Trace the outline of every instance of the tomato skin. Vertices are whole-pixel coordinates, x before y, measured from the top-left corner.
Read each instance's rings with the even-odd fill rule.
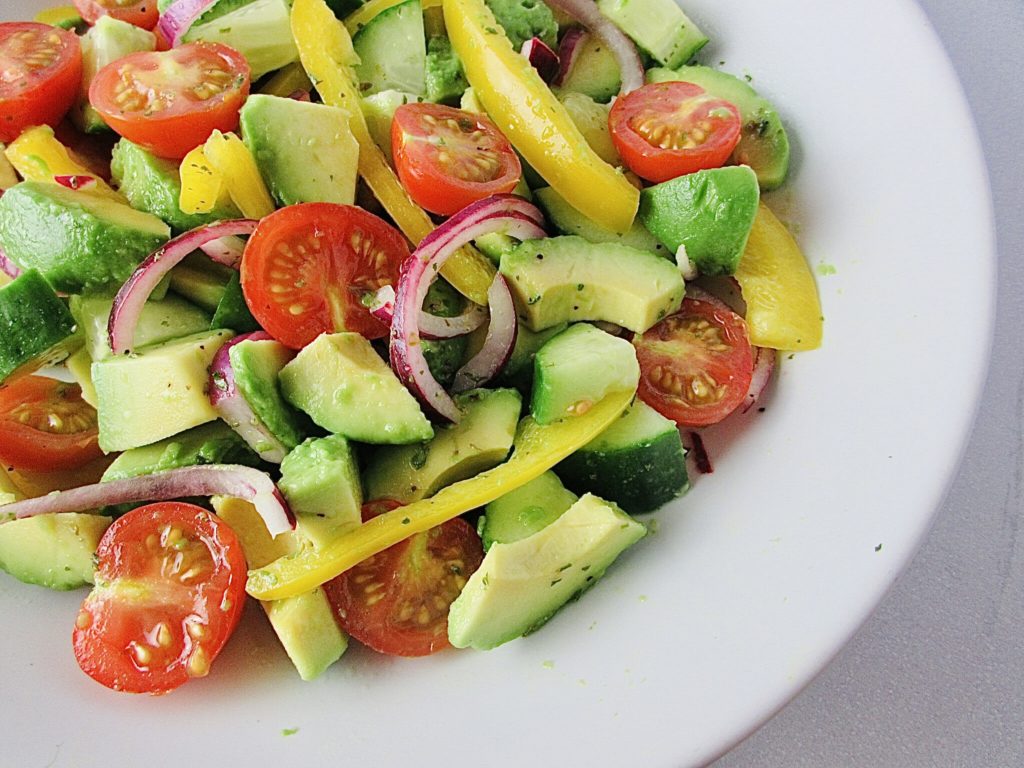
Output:
[[[80,386],[30,374],[0,388],[0,459],[7,467],[32,472],[47,472],[80,468],[103,455],[98,445],[97,412],[82,399]]]
[[[344,630],[358,641],[380,653],[408,657],[428,656],[449,647],[447,628],[448,609],[472,573],[480,566],[484,555],[480,540],[473,527],[459,517],[430,530],[417,534],[366,560],[324,585],[328,597]],[[364,520],[401,505],[388,500],[364,504]]]
[[[83,603],[73,630],[73,651],[82,670],[106,687],[123,692],[161,694],[176,688],[193,678],[204,676],[237,625],[244,607],[247,570],[242,548],[232,529],[207,510],[182,502],[162,502],[134,509],[116,520],[102,537],[97,550],[96,585]]]
[[[491,195],[512,192],[522,173],[521,164],[510,143],[486,117],[455,108],[429,103],[413,103],[401,106],[396,110],[392,123],[392,150],[399,179],[414,201],[431,213],[450,216],[472,203]]]
[[[123,2],[116,0],[73,0],[73,4],[87,24],[93,25],[101,17],[107,15],[147,30],[152,30],[157,24],[159,17],[159,10],[156,0],[139,0]]]
[[[743,402],[753,376],[753,352],[743,319],[728,309],[703,301],[686,298],[677,312],[665,318],[642,335],[634,338],[641,374],[638,393],[641,400],[680,426],[703,427],[719,422],[731,413]]]
[[[648,84],[616,100],[609,114],[609,128],[613,142],[626,165],[635,173],[648,181],[658,183],[700,170],[724,166],[740,139],[742,123],[739,110],[729,102],[709,96],[699,85],[683,82],[664,82]]]
[[[237,129],[240,109],[248,95],[250,87],[250,69],[243,55],[220,42],[189,43],[167,51],[141,52],[131,54],[109,64],[97,73],[89,89],[89,101],[116,133],[164,158],[179,160],[206,140],[214,130],[229,132]],[[155,101],[153,93],[161,94]]]
[[[401,264],[410,254],[408,243],[399,232],[381,219],[358,207],[328,203],[304,203],[285,207],[263,218],[246,245],[241,266],[241,285],[249,308],[260,325],[277,340],[294,349],[300,349],[321,334],[344,330],[357,332],[370,339],[381,338],[387,334],[389,328],[371,315],[363,302],[364,296],[387,284],[397,284]]]
[[[0,80],[0,142],[11,142],[27,127],[44,124],[52,126],[57,125],[74,103],[78,95],[82,76],[82,57],[80,43],[74,32],[35,22],[0,23],[0,71],[4,71],[5,77]],[[27,54],[39,55],[41,51],[46,51],[43,64],[29,65],[26,59]]]

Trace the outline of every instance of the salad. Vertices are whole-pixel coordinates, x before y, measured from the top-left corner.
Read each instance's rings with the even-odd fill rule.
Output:
[[[700,431],[754,407],[775,370],[778,353],[818,347],[823,323],[814,280],[796,243],[761,197],[786,181],[790,143],[777,111],[743,79],[695,62],[708,38],[672,0],[170,0],[77,0],[28,22],[0,22],[0,424],[0,568],[24,582],[62,590],[91,586],[72,625],[74,653],[83,672],[115,691],[165,693],[209,672],[250,598],[258,600],[302,679],[314,679],[342,657],[351,638],[383,654],[422,657],[451,647],[489,649],[530,634],[597,582],[623,551],[645,538],[644,515],[687,493],[692,470],[711,472]]]

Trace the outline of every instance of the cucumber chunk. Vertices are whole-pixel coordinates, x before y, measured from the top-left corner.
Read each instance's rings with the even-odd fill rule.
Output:
[[[29,373],[43,366],[62,361],[82,344],[82,335],[76,332],[76,324],[67,307],[37,270],[28,270],[0,290],[0,383],[9,378]]]
[[[366,96],[389,90],[403,91],[418,97],[425,97],[426,47],[421,0],[408,0],[381,12],[353,36],[353,47],[361,62],[355,68],[361,93]]]

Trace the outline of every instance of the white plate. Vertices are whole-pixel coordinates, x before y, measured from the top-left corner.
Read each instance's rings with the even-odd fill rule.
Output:
[[[990,201],[976,136],[956,78],[921,10],[909,0],[870,0],[856,4],[690,0],[686,7],[715,40],[703,60],[754,75],[754,85],[775,100],[795,140],[793,178],[772,201],[795,226],[812,264],[834,267],[836,274],[818,277],[826,319],[825,347],[787,362],[766,413],[751,418],[741,434],[715,452],[716,469],[681,502],[656,514],[659,532],[628,553],[600,585],[535,635],[488,653],[450,652],[425,660],[388,660],[355,648],[319,682],[301,684],[256,611],[252,611],[208,678],[161,699],[113,694],[90,681],[77,670],[68,641],[80,594],[60,595],[0,578],[3,763],[20,766],[212,765],[217,757],[238,765],[505,765],[672,766],[699,764],[721,753],[769,717],[820,670],[863,621],[915,549],[956,468],[983,381],[994,300],[994,261]],[[5,0],[0,18],[28,17],[40,0]]]

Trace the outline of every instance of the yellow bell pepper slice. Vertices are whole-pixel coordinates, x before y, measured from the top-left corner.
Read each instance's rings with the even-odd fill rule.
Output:
[[[312,84],[306,72],[297,61],[282,68],[259,89],[259,93],[287,98],[297,91],[308,91],[312,89]]]
[[[35,22],[57,26],[67,29],[72,28],[83,21],[78,10],[74,6],[68,5],[44,9],[35,15],[34,20]]]
[[[183,159],[179,168],[179,175],[181,183],[181,190],[179,196],[179,206],[185,214],[208,214],[226,198],[231,200],[223,183],[223,176],[215,169],[206,156],[203,146],[198,146],[189,152]]]
[[[19,181],[17,174],[13,166],[7,158],[3,151],[5,146],[0,143],[0,190],[5,190],[17,184]]]
[[[264,183],[252,154],[237,136],[231,133],[225,134],[214,130],[203,146],[203,153],[213,169],[217,171],[223,179],[223,183],[232,201],[246,218],[258,219],[268,215],[275,210],[275,205]]]
[[[514,50],[484,0],[443,0],[444,18],[451,43],[462,62],[466,77],[489,116],[527,161],[560,195],[585,216],[619,233],[628,232],[638,208],[640,192],[619,171],[604,161],[593,151],[567,111],[553,94],[527,59]]]
[[[633,400],[635,392],[629,390],[610,394],[584,414],[545,425],[538,425],[529,417],[522,423],[515,441],[513,454],[507,462],[472,478],[448,486],[433,496],[386,513],[342,534],[328,546],[319,550],[306,549],[248,573],[247,592],[260,600],[278,599],[305,592],[331,579],[362,561],[415,534],[437,526],[461,514],[481,506],[539,476],[570,454],[593,439],[617,419]]]
[[[815,280],[806,259],[791,234],[766,205],[761,203],[755,218],[746,248],[738,266],[735,276],[746,304],[746,320],[751,341],[754,345],[790,351],[815,349],[821,345],[823,330],[823,317]]]
[[[370,0],[344,19],[344,23],[350,34],[355,34],[371,20],[384,11],[401,3],[406,0]],[[421,5],[424,10],[441,6],[441,0],[421,0]]]
[[[428,235],[434,227],[429,215],[413,202],[401,185],[383,153],[372,139],[360,106],[361,98],[349,67],[358,62],[348,31],[322,0],[294,0],[291,16],[292,32],[298,48],[302,64],[325,103],[345,110],[349,113],[350,128],[359,145],[359,173],[404,234],[415,244]],[[485,304],[488,289],[493,279],[495,267],[485,256],[470,248],[465,248],[448,259],[441,273],[459,291],[476,303]]]
[[[114,190],[101,178],[76,160],[62,143],[56,139],[52,128],[45,125],[25,129],[3,152],[10,163],[25,180],[55,183],[53,177],[64,175],[72,176],[77,175],[89,176],[95,179],[96,183],[85,190],[92,194],[107,197],[122,203],[127,203],[126,199]]]

